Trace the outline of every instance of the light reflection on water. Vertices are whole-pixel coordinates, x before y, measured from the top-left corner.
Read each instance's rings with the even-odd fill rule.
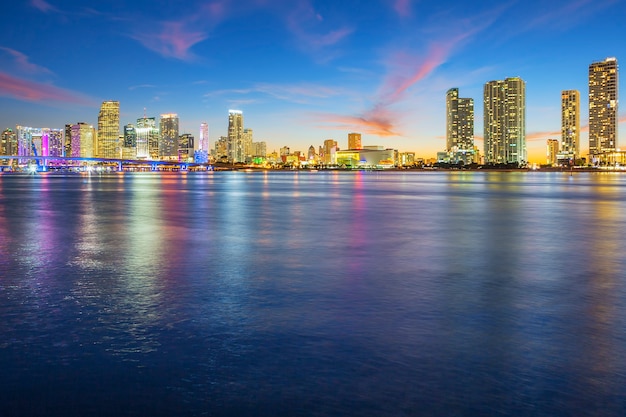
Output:
[[[355,172],[164,174],[0,176],[0,366],[4,371],[0,405],[9,414],[45,415],[52,406],[68,415],[243,415],[622,415],[626,408],[624,255],[626,176],[612,174]]]

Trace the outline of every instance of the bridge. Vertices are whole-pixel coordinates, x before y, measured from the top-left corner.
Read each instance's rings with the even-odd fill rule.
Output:
[[[135,168],[148,168],[152,171],[167,170],[175,170],[186,171],[193,169],[208,171],[213,170],[213,166],[207,163],[200,163],[173,161],[151,160],[142,160],[107,158],[85,157],[36,156],[0,156],[0,167],[12,167],[17,160],[19,166],[25,167],[31,170],[43,171],[47,171],[51,168],[80,169],[87,169],[92,168],[96,165],[112,167],[117,171],[124,171],[124,167],[128,170]],[[30,164],[35,161],[36,165]],[[6,160],[7,164],[2,163]],[[23,161],[27,161],[26,165]]]

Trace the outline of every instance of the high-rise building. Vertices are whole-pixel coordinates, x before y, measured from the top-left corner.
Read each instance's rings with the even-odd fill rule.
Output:
[[[169,113],[171,114],[161,114],[160,125],[159,157],[162,159],[177,160],[178,158],[178,152],[179,120],[177,114]]]
[[[580,93],[576,90],[564,90],[561,96],[562,101],[561,114],[562,123],[561,126],[561,137],[560,152],[564,155],[569,155],[568,157],[575,160],[579,156],[580,148]]]
[[[228,139],[228,158],[231,163],[245,162],[245,154],[243,132],[244,131],[243,124],[243,115],[241,111],[237,110],[229,110]]]
[[[137,119],[136,129],[135,127],[137,146],[137,158],[142,159],[159,160],[159,136],[160,138],[159,130],[156,125],[156,117],[148,117],[144,116],[145,117]]]
[[[547,164],[552,166],[557,165],[558,161],[559,149],[559,141],[555,139],[548,139],[547,142]]]
[[[525,127],[525,82],[519,77],[487,82],[484,87],[484,146],[486,163],[508,163],[523,164],[527,161],[526,154]]]
[[[337,141],[332,139],[328,139],[324,141],[323,148],[323,154],[322,161],[327,164],[336,164],[336,152],[339,150]]]
[[[178,162],[189,162],[193,159],[194,153],[194,138],[193,134],[185,133],[179,136],[178,145]]]
[[[242,137],[244,152],[244,161],[248,163],[251,159],[252,152],[253,134],[253,129],[245,128],[243,131],[243,137]]]
[[[47,152],[41,154],[51,156],[57,156],[62,157],[64,154],[64,146],[63,129],[44,129],[43,143],[47,143]]]
[[[93,126],[83,122],[79,122],[70,126],[71,148],[71,152],[69,156],[74,157],[85,157],[89,158],[95,156],[94,148],[95,140],[95,130]]]
[[[136,148],[137,144],[137,133],[134,125],[132,124],[128,124],[124,126],[124,133],[123,146],[127,148]]]
[[[613,151],[617,150],[618,128],[618,64],[616,58],[607,58],[603,61],[592,63],[589,67],[589,152],[591,156]]]
[[[101,106],[98,118],[97,143],[97,156],[104,158],[121,158],[121,147],[119,143],[120,127],[120,112],[119,101],[104,101]]]
[[[348,134],[348,149],[353,150],[362,149],[361,134],[359,133],[354,133],[354,132]]]
[[[309,161],[315,161],[317,156],[316,154],[315,147],[312,145],[311,145],[308,150],[307,159]]]
[[[252,157],[261,158],[265,158],[267,155],[266,147],[266,143],[265,141],[261,141],[259,142],[252,142],[252,148],[251,153]]]
[[[202,122],[200,126],[200,133],[198,146],[198,150],[202,150],[208,152],[210,148],[209,143],[209,128],[208,123],[204,122]]]
[[[447,91],[446,96],[446,144],[448,152],[454,149],[461,150],[472,150],[474,146],[474,103],[472,98],[459,98],[459,93],[457,88],[452,88]]]
[[[8,128],[3,131],[0,141],[0,155],[8,156],[17,155],[17,136],[15,132],[12,128]]]

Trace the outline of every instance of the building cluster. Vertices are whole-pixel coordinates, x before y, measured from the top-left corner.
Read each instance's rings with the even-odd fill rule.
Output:
[[[503,80],[489,81],[484,85],[483,104],[483,123],[484,155],[480,155],[478,148],[474,144],[474,106],[472,98],[460,98],[457,88],[449,89],[446,95],[446,150],[437,154],[438,162],[457,164],[461,163],[504,164],[526,165],[527,159],[525,125],[525,83],[520,77],[514,77]],[[603,61],[595,62],[589,66],[589,149],[588,162],[595,165],[626,164],[626,152],[619,150],[617,142],[618,110],[618,67],[616,58],[608,58]],[[561,94],[561,140],[552,138],[547,140],[547,163],[551,165],[565,165],[582,164],[587,160],[581,155],[580,144],[580,93],[576,90],[564,90]]]
[[[527,157],[525,137],[525,83],[519,76],[500,80],[489,81],[485,84],[483,92],[484,154],[481,158],[479,149],[474,145],[474,103],[472,98],[460,98],[457,88],[449,89],[446,95],[446,151],[437,153],[437,161],[454,164],[511,164],[521,166],[527,164]]]
[[[203,122],[200,127],[200,140],[196,143],[195,138],[191,133],[179,133],[179,120],[177,114],[162,114],[160,118],[143,116],[137,119],[136,124],[126,124],[120,135],[120,106],[118,101],[105,101],[101,105],[96,126],[82,122],[66,124],[64,129],[36,128],[16,125],[15,130],[9,128],[3,131],[0,141],[0,155],[30,157],[35,156],[117,159],[134,160],[158,160],[188,162],[209,162],[209,149],[208,124]]]

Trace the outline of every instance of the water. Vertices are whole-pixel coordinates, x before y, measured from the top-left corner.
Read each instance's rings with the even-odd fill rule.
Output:
[[[138,416],[142,415],[221,416],[620,416],[626,414],[626,205],[626,175],[606,173],[395,172],[235,173],[0,176],[0,416]]]

